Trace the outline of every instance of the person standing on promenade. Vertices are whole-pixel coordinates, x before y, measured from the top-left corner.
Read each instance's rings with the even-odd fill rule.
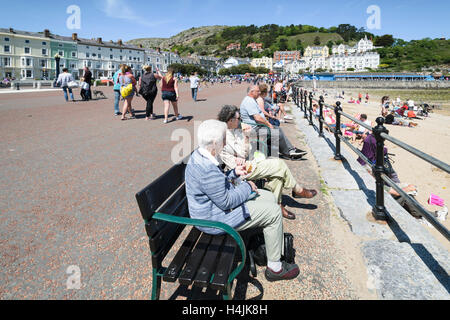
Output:
[[[92,100],[91,84],[92,78],[92,74],[88,67],[84,67],[84,72],[83,79],[84,77],[84,82],[88,84],[89,88],[88,88],[86,93],[88,98],[88,100]]]
[[[116,117],[122,115],[121,111],[120,113],[120,108],[119,106],[121,94],[120,91],[121,86],[119,82],[119,76],[121,72],[121,69],[123,65],[122,64],[119,66],[119,70],[116,71],[113,77],[114,87],[114,94],[115,98],[114,103],[114,114]]]
[[[178,111],[178,100],[179,96],[178,85],[178,80],[174,76],[174,72],[173,68],[169,68],[167,74],[163,77],[161,87],[162,95],[162,99],[164,103],[164,115],[165,119],[163,123],[166,124],[168,123],[168,116],[170,104],[172,104],[175,114],[174,120],[181,120],[182,118]]]
[[[67,68],[64,68],[62,73],[59,76],[56,83],[62,88],[66,102],[68,102],[68,96],[67,92],[68,90],[72,101],[73,102],[75,102],[72,90],[68,85],[69,83],[74,81],[73,75],[69,73]]]
[[[119,76],[119,81],[121,88],[121,95],[125,100],[123,108],[122,116],[121,120],[127,120],[126,116],[127,110],[131,115],[131,119],[136,119],[132,109],[132,101],[134,96],[136,92],[136,80],[133,75],[129,66],[123,65],[121,69],[121,73]],[[133,89],[126,95],[122,92],[131,84]]]
[[[163,77],[157,68],[157,74],[153,74],[151,66],[148,65],[143,67],[144,73],[139,80],[140,93],[147,103],[146,108],[146,120],[155,120],[156,117],[153,111],[153,104],[158,92],[157,85],[157,80],[161,80]]]
[[[197,96],[199,87],[199,83],[200,81],[198,77],[198,73],[196,72],[190,75],[192,76],[189,78],[191,91],[192,93],[192,97],[195,103],[196,101],[197,103]]]

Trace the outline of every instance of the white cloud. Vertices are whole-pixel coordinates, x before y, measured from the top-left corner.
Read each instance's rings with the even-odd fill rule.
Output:
[[[125,1],[121,0],[102,0],[102,10],[108,17],[130,21],[147,27],[154,27],[160,25],[167,24],[172,22],[175,20],[163,20],[157,21],[142,17],[136,14],[133,9],[129,7]]]

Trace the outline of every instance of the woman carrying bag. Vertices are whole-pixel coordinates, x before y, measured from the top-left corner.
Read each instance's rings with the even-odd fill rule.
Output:
[[[137,84],[136,80],[131,72],[131,68],[127,65],[123,65],[121,69],[121,73],[118,78],[118,82],[120,83],[121,87],[120,92],[121,90],[121,95],[125,101],[123,108],[123,111],[121,120],[127,120],[126,116],[127,110],[131,115],[131,119],[135,119],[135,116],[132,110],[132,101],[134,96],[136,92],[136,84]]]

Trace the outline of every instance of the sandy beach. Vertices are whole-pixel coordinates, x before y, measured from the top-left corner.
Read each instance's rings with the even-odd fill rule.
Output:
[[[434,212],[443,208],[426,203],[431,193],[444,199],[445,205],[449,207],[450,195],[450,175],[395,145],[387,141],[386,145],[390,153],[395,154],[393,166],[397,172],[401,182],[415,185],[418,189],[418,194],[416,198],[427,210]],[[419,124],[415,128],[387,125],[390,135],[446,163],[450,163],[450,154],[449,150],[450,140],[450,118],[445,112],[431,113],[429,117],[422,120],[414,120]],[[344,112],[354,115],[358,113],[367,115],[369,120],[375,125],[376,118],[380,116],[382,95],[389,95],[389,90],[384,94],[378,89],[376,93],[369,91],[370,101],[366,105],[364,97],[361,105],[348,103],[351,97],[357,99],[359,92],[349,89],[343,89],[345,93],[345,99],[335,99],[335,90],[327,90],[328,95],[324,97],[327,104],[335,105],[336,101],[341,101]],[[424,225],[447,249],[450,249],[450,242],[432,227]],[[442,223],[446,228],[450,229],[450,220],[448,215],[446,221]],[[323,89],[318,89],[318,96],[323,95]],[[401,100],[404,101],[409,97],[400,95]],[[390,96],[392,102],[398,96]],[[356,142],[354,146],[363,147]],[[366,92],[361,92],[365,98]],[[345,124],[351,121],[343,120]],[[349,148],[344,144],[344,148]]]

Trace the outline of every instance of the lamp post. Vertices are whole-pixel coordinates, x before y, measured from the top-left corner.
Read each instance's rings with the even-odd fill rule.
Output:
[[[61,58],[59,54],[58,53],[53,57],[55,58],[56,68],[56,75],[54,83],[54,87],[56,87],[56,83],[60,73],[60,60]]]

